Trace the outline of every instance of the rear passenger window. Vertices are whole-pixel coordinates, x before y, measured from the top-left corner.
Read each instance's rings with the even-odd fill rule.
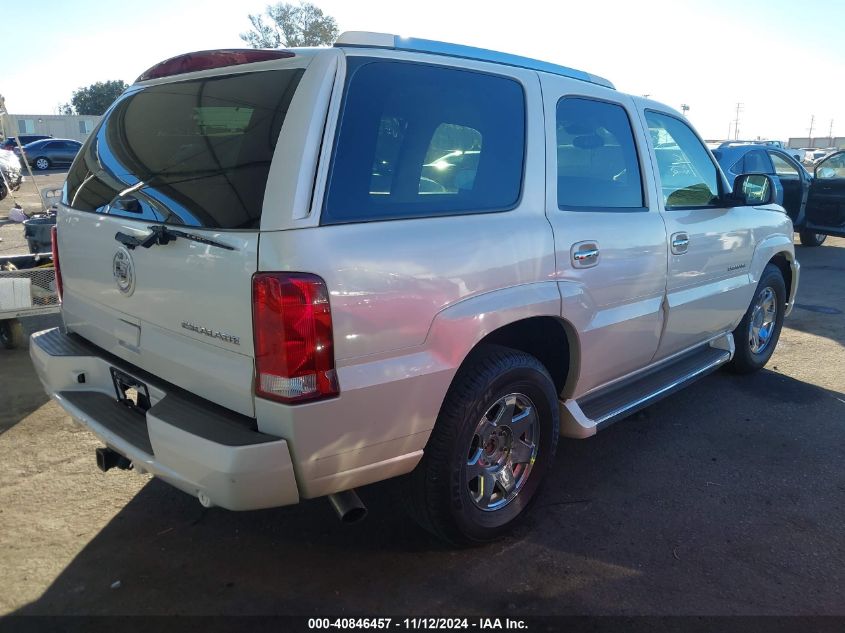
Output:
[[[519,200],[523,173],[525,134],[525,107],[522,87],[514,80],[475,72],[411,63],[362,60],[352,66],[336,142],[322,222],[328,224],[500,211],[513,208]]]
[[[798,169],[787,161],[787,160],[774,153],[769,153],[774,166],[775,172],[778,176],[788,176],[798,178],[799,174]]]
[[[640,209],[644,208],[641,174],[631,125],[623,106],[582,98],[563,98],[557,104],[557,168],[558,206],[563,209],[577,208],[600,209]]]
[[[733,172],[741,174],[754,174],[773,173],[772,167],[766,153],[761,150],[747,152],[744,156],[734,167]]]

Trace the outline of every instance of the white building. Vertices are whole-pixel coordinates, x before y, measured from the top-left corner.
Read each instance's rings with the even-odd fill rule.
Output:
[[[790,137],[787,145],[791,148],[822,148],[835,147],[841,149],[845,149],[845,136],[833,137],[825,136],[823,137],[815,137],[811,138],[805,137]]]
[[[0,133],[5,138],[22,134],[39,134],[48,135],[58,138],[72,139],[84,142],[102,117],[91,115],[56,115],[34,114],[17,114],[1,113],[0,118]]]

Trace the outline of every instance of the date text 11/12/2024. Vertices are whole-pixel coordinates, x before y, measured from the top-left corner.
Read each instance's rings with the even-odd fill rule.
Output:
[[[308,623],[308,630],[329,630],[333,629],[348,630],[437,630],[524,630],[528,628],[527,624],[524,620],[507,618],[471,618],[416,617],[412,618],[309,618]]]

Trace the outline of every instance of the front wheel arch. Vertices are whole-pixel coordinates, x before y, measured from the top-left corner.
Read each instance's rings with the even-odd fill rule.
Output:
[[[775,265],[781,271],[786,289],[787,302],[792,295],[793,274],[791,262],[787,257],[785,253],[781,252],[772,257],[769,261],[769,263]]]
[[[780,336],[787,305],[786,289],[782,273],[774,263],[769,263],[764,269],[745,314],[733,332],[735,351],[733,358],[725,367],[730,371],[737,374],[749,374],[760,370],[767,364],[775,350]],[[759,333],[768,330],[765,343],[760,349],[761,340],[758,334],[753,334],[752,329]],[[764,305],[774,306],[771,311],[774,316],[767,319]],[[752,333],[755,339],[753,344],[750,339]]]

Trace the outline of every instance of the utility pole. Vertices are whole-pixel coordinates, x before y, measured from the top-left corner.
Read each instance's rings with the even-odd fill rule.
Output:
[[[743,109],[743,105],[741,102],[737,102],[736,107],[736,116],[734,122],[734,140],[738,140],[739,125],[740,117],[740,113]]]
[[[830,138],[829,146],[833,146],[834,142],[834,139],[832,131],[833,131],[833,126],[834,120],[832,119],[830,120],[829,133],[829,140]]]
[[[681,104],[681,110],[684,115],[685,116],[686,116],[686,112],[689,111],[690,107],[688,104],[684,103],[685,104]]]
[[[809,140],[808,145],[811,146],[813,145],[813,138],[812,136],[814,124],[815,115],[811,115],[811,119],[809,129]]]

